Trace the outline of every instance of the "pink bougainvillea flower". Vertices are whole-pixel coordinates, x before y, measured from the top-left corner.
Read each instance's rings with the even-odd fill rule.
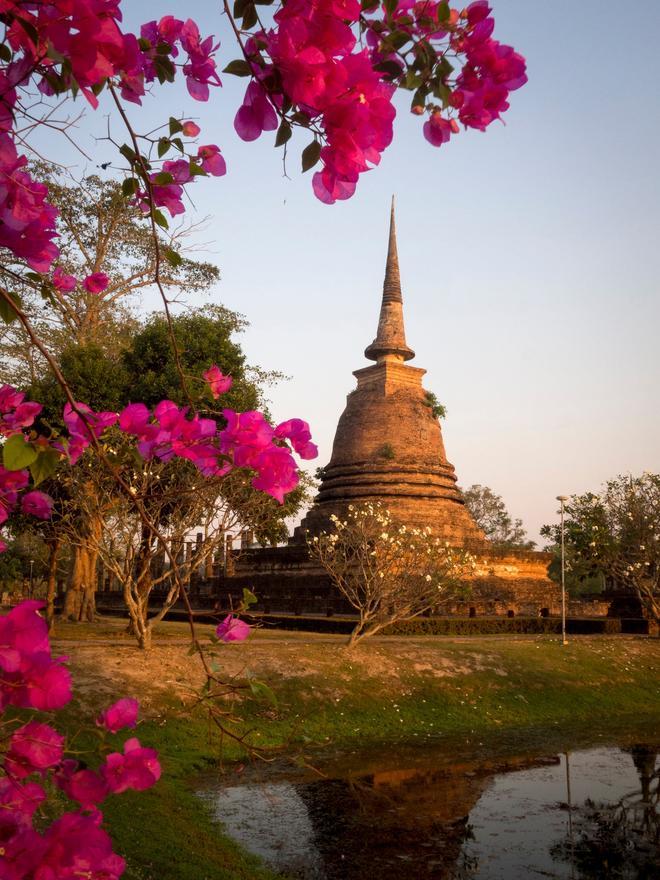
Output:
[[[210,389],[214,399],[218,399],[220,395],[228,392],[231,387],[233,382],[232,377],[224,375],[218,366],[214,364],[202,374]]]
[[[435,111],[430,118],[423,126],[423,133],[426,140],[434,146],[439,147],[449,141],[453,130],[451,121],[442,117],[440,112]]]
[[[182,125],[183,134],[187,137],[197,137],[200,133],[201,129],[195,122],[191,121],[185,121]]]
[[[45,849],[38,860],[38,872],[33,875],[41,880],[73,880],[73,878],[89,878],[89,880],[119,880],[125,869],[125,861],[112,851],[112,843],[108,834],[99,826],[100,820],[98,813],[90,815],[77,813],[66,813],[58,819],[48,828],[43,836],[43,842]],[[15,876],[28,876],[26,873]]]
[[[269,494],[281,504],[284,502],[284,496],[295,489],[299,482],[298,470],[295,462],[288,449],[272,445],[260,452],[251,465],[257,472],[257,476],[252,481],[253,487]]]
[[[111,792],[117,794],[130,789],[138,791],[146,790],[154,785],[161,775],[161,769],[155,750],[148,748],[142,747],[138,739],[132,738],[124,743],[124,754],[118,753],[110,753],[101,767],[101,774]]]
[[[243,104],[237,113],[234,122],[235,129],[240,138],[247,142],[257,139],[262,132],[276,129],[278,124],[276,112],[267,97],[262,86],[253,80],[248,86],[244,97]]]
[[[35,417],[42,411],[42,405],[35,402],[24,402],[25,394],[8,385],[1,385],[0,390],[0,434],[7,436],[33,424]]]
[[[220,150],[216,145],[205,145],[198,148],[198,157],[201,158],[201,167],[210,174],[214,176],[224,176],[226,173],[226,163],[224,157],[221,155]]]
[[[52,278],[53,286],[58,290],[62,292],[69,292],[75,289],[77,285],[77,280],[73,275],[67,274],[58,266],[54,270]]]
[[[136,725],[139,708],[139,703],[136,699],[130,698],[122,698],[101,713],[96,722],[97,726],[103,727],[112,733],[116,733],[121,729],[128,727],[133,729]]]
[[[230,614],[216,627],[216,636],[225,643],[245,641],[249,635],[251,630],[250,626],[246,623],[238,618]]]
[[[32,816],[38,808],[46,799],[46,794],[43,788],[35,782],[28,782],[20,783],[4,775],[0,780],[0,839],[6,840],[6,831],[30,827]]]
[[[76,801],[85,809],[92,809],[102,802],[109,794],[109,789],[104,779],[97,773],[89,769],[78,769],[77,761],[67,760],[62,763],[61,769],[55,775],[55,781],[59,788],[70,798]]]
[[[84,279],[83,284],[86,291],[90,293],[97,294],[101,293],[106,290],[109,284],[109,278],[104,272],[97,272],[89,275]]]
[[[23,495],[21,499],[21,510],[23,514],[31,515],[44,520],[50,518],[53,501],[51,497],[45,493],[38,490],[34,490]]]
[[[291,443],[295,451],[301,458],[306,460],[316,458],[318,454],[318,449],[316,445],[311,442],[311,432],[308,423],[301,419],[292,419],[278,425],[275,429],[275,436],[284,439],[288,439]]]
[[[5,767],[14,778],[21,778],[36,772],[40,772],[59,764],[62,758],[64,742],[64,737],[47,724],[31,721],[14,732],[9,743],[9,749],[5,758]]]

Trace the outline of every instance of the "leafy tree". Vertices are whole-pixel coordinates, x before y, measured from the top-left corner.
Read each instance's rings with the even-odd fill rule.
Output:
[[[157,242],[139,210],[123,195],[121,185],[94,175],[70,182],[53,166],[39,164],[36,169],[49,186],[49,198],[60,211],[57,221],[58,243],[61,252],[60,266],[64,272],[80,278],[102,271],[110,278],[108,287],[100,293],[90,293],[80,284],[66,293],[51,289],[45,293],[39,284],[32,284],[24,274],[20,288],[22,306],[39,336],[57,360],[75,344],[97,346],[106,353],[115,353],[126,346],[138,323],[134,310],[138,297],[154,287],[157,246],[177,253],[176,265],[165,262],[160,274],[165,293],[171,298],[191,293],[205,292],[219,277],[219,269],[210,263],[186,257],[186,228],[167,236],[161,231]],[[21,325],[16,322],[3,326],[0,341],[0,379],[20,385],[32,384],[43,375],[45,367],[42,357],[34,348]],[[0,281],[16,289],[16,267],[10,260],[0,264]]]
[[[462,492],[468,510],[479,527],[484,531],[486,538],[496,546],[505,549],[516,549],[531,550],[536,546],[535,542],[526,539],[526,533],[521,519],[513,520],[507,510],[502,497],[493,492],[489,487],[478,484],[474,484]]]
[[[276,376],[249,367],[234,334],[247,326],[244,318],[220,306],[203,309],[193,309],[173,318],[171,325],[158,314],[144,321],[123,351],[105,351],[96,343],[72,346],[61,353],[60,366],[77,399],[85,400],[94,409],[116,411],[137,400],[152,406],[164,398],[184,406],[190,399],[198,411],[212,405],[207,385],[198,378],[213,362],[234,379],[232,387],[222,399],[222,405],[243,411],[263,406],[263,393],[256,380]],[[59,492],[65,484],[68,497],[66,520],[60,519],[60,537],[72,551],[71,569],[64,609],[65,616],[76,619],[93,619],[99,555],[123,584],[125,597],[140,644],[147,648],[154,628],[178,598],[179,588],[170,571],[168,592],[155,619],[147,623],[148,602],[153,590],[164,578],[152,576],[156,557],[164,551],[127,501],[117,496],[114,478],[97,467],[93,454],[89,451],[75,469],[64,468],[45,487]],[[245,471],[218,479],[204,478],[189,462],[179,459],[170,462],[146,461],[135,455],[132,443],[117,430],[104,437],[104,448],[116,467],[127,478],[153,523],[166,535],[171,555],[176,559],[190,532],[199,526],[205,533],[205,554],[217,551],[226,530],[239,527],[252,529],[263,541],[277,541],[285,532],[284,519],[295,514],[307,496],[305,482],[281,504],[253,488]],[[44,404],[43,421],[55,429],[62,427],[63,391],[50,374],[31,390]],[[171,343],[172,335],[180,352],[178,361]],[[189,575],[183,565],[181,575],[184,582]],[[180,381],[179,368],[184,372],[185,386]]]
[[[369,504],[362,506],[350,506],[345,521],[333,516],[334,530],[308,537],[309,552],[321,565],[339,591],[358,612],[359,619],[349,639],[350,646],[398,621],[411,619],[438,608],[465,590],[461,580],[474,568],[474,560],[468,553],[451,547],[432,535],[429,529],[419,530],[394,523],[388,511],[379,504]]]
[[[650,618],[660,624],[660,475],[646,472],[639,477],[621,475],[607,482],[600,494],[590,493],[572,496],[565,506],[564,533],[567,567],[579,577],[593,576],[601,573],[621,588],[636,595]],[[561,525],[544,525],[541,533],[559,545],[561,539]]]

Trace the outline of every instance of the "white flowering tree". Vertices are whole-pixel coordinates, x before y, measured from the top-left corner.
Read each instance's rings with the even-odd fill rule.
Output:
[[[359,614],[359,619],[349,639],[350,646],[396,622],[411,619],[427,612],[439,610],[443,604],[466,592],[464,580],[474,570],[474,560],[467,552],[452,547],[431,534],[431,529],[417,529],[395,523],[387,510],[377,503],[349,507],[346,518],[331,517],[334,529],[307,538],[310,551],[330,577],[333,583]]]
[[[567,564],[577,576],[586,576],[601,573],[610,578],[621,588],[629,590],[637,596],[649,618],[660,624],[660,475],[646,472],[639,477],[621,475],[607,483],[599,494],[572,495],[565,508],[565,540]],[[561,540],[560,525],[543,527],[542,533],[559,544]]]

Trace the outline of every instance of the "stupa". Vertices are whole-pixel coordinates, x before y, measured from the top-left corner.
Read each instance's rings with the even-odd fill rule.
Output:
[[[267,614],[281,612],[309,615],[353,610],[338,595],[327,575],[309,555],[306,540],[316,532],[332,529],[331,516],[344,517],[350,506],[379,501],[397,522],[408,526],[427,527],[454,546],[470,549],[476,562],[469,601],[458,600],[444,611],[448,614],[554,614],[559,606],[559,589],[547,577],[548,553],[493,548],[470,515],[457,484],[455,470],[446,455],[440,424],[434,413],[434,398],[421,386],[426,370],[409,365],[415,354],[406,341],[394,212],[392,204],[384,285],[376,338],[365,350],[366,358],[376,363],[353,372],[358,386],[348,395],[346,407],[338,422],[330,461],[323,469],[318,497],[286,546],[268,547],[250,546],[249,539],[232,564],[232,573],[223,580],[220,590],[237,601],[241,590],[247,586],[260,598],[256,609]]]
[[[457,487],[454,466],[447,460],[440,424],[433,410],[433,397],[421,386],[426,370],[408,364],[416,355],[406,342],[393,198],[391,208],[388,249],[381,307],[376,337],[365,351],[365,356],[376,364],[354,371],[358,387],[348,395],[346,407],[338,422],[330,462],[322,470],[322,482],[314,504],[296,531],[294,541],[304,541],[306,532],[312,534],[330,528],[330,515],[345,516],[349,504],[380,502],[396,520],[409,526],[427,527],[456,546],[482,547],[486,539],[472,518]]]

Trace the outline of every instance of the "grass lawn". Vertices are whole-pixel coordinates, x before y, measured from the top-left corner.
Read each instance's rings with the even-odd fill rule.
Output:
[[[658,730],[660,718],[660,640],[641,637],[576,637],[565,648],[551,636],[429,637],[377,637],[347,654],[340,636],[258,631],[246,644],[222,646],[220,657],[224,674],[240,681],[250,674],[267,683],[277,695],[277,705],[244,697],[235,710],[254,745],[328,766],[337,750],[359,748],[363,750],[445,744],[449,755],[495,756],[528,750],[543,751],[617,740],[636,730]],[[224,836],[194,792],[195,779],[201,772],[218,772],[221,758],[228,774],[236,773],[236,762],[246,757],[233,742],[220,742],[204,711],[191,709],[194,692],[203,682],[197,658],[189,656],[186,624],[166,622],[151,652],[142,655],[122,632],[125,622],[109,619],[93,626],[66,624],[58,626],[55,649],[69,655],[77,691],[66,721],[71,730],[119,695],[136,695],[143,703],[145,720],[137,731],[142,743],[159,749],[165,771],[155,789],[139,795],[123,795],[108,803],[106,816],[118,850],[129,858],[128,879],[189,880],[271,877]]]

